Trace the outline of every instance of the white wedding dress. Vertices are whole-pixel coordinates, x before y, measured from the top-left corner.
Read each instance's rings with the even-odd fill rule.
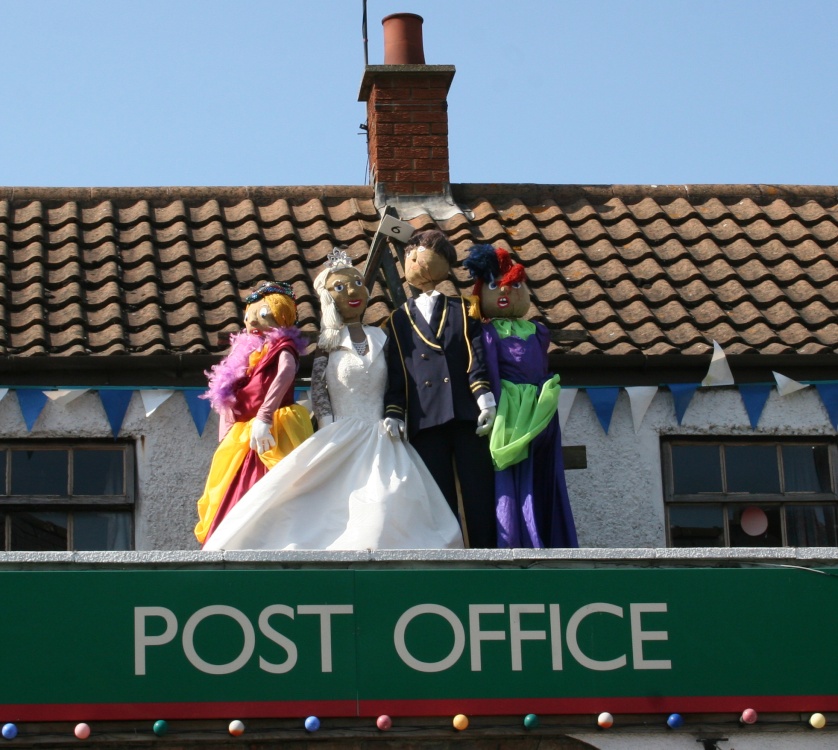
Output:
[[[360,357],[354,350],[345,328],[340,348],[330,353],[325,377],[335,422],[317,431],[258,481],[229,512],[204,546],[203,550],[295,550],[432,549],[464,547],[459,525],[437,485],[415,450],[407,443],[390,437],[382,425],[383,394],[388,376],[383,348],[387,337],[380,329],[365,326],[368,353]]]

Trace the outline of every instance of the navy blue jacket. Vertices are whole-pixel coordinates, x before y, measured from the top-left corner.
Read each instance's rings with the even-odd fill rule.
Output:
[[[479,412],[476,399],[490,389],[481,340],[482,328],[479,321],[467,316],[467,304],[464,299],[439,295],[430,323],[426,322],[412,299],[393,312],[386,327],[388,335],[388,386],[386,391],[384,416],[400,419],[406,423],[408,438],[412,437],[420,430],[444,424],[452,420],[467,420],[476,422]]]

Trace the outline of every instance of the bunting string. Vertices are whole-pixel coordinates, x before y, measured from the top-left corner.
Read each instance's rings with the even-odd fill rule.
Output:
[[[66,409],[84,394],[97,394],[114,437],[119,435],[134,394],[139,394],[145,417],[151,420],[176,393],[182,394],[197,432],[202,437],[212,411],[208,400],[202,397],[207,388],[130,388],[106,386],[85,388],[50,388],[19,386],[0,387],[0,402],[11,393],[15,394],[28,432],[32,431],[45,408]],[[713,383],[674,383],[644,386],[586,386],[564,387],[560,391],[558,409],[560,426],[563,431],[581,390],[587,393],[603,431],[608,434],[620,392],[625,391],[628,396],[635,433],[639,432],[646,414],[657,394],[664,389],[671,392],[676,422],[680,426],[696,392],[716,388],[726,377],[712,377]],[[838,381],[824,381],[801,383],[775,372],[775,383],[734,384],[742,399],[751,427],[756,430],[763,411],[773,389],[781,399],[790,397],[802,390],[812,387],[822,401],[829,424],[838,431]],[[295,400],[311,410],[309,387],[296,387]]]

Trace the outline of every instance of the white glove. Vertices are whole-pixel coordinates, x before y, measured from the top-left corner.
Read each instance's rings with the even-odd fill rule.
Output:
[[[401,420],[392,417],[388,417],[383,420],[385,429],[392,439],[403,439],[405,434],[405,423]]]
[[[496,416],[496,407],[488,407],[481,410],[478,417],[476,434],[479,436],[484,436],[490,433]]]
[[[271,426],[258,419],[254,419],[252,423],[250,443],[250,448],[262,455],[276,445],[276,441],[271,434]]]

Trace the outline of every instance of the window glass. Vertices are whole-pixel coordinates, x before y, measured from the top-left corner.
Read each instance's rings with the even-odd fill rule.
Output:
[[[728,515],[730,546],[735,547],[768,547],[783,546],[782,537],[781,506],[777,505],[746,506],[738,504],[730,504],[728,508]]]
[[[67,551],[67,525],[68,514],[64,512],[12,512],[8,517],[11,524],[11,534],[10,551]]]
[[[124,495],[123,451],[76,449],[73,452],[73,486],[71,495]]]
[[[674,491],[675,495],[705,493],[722,491],[722,480],[720,450],[719,445],[675,445],[671,446],[674,482]]]
[[[76,511],[74,515],[73,532],[73,549],[78,550],[131,550],[131,515],[127,512],[86,512]]]
[[[836,529],[836,511],[835,506],[815,506],[801,505],[797,506],[787,505],[785,509],[788,546],[838,546],[838,529]]]
[[[721,505],[674,505],[669,507],[669,519],[672,547],[716,547],[725,545],[724,536],[724,517]]]
[[[66,495],[68,491],[68,450],[42,450],[11,450],[11,495]]]
[[[0,495],[6,495],[6,482],[7,456],[7,452],[4,450],[0,450]]]
[[[824,445],[782,445],[782,454],[785,485],[785,492],[831,492],[831,487],[829,465],[828,448]]]
[[[725,465],[727,480],[727,492],[732,493],[747,493],[751,494],[768,493],[780,493],[779,471],[776,445],[727,445],[725,449]]]

